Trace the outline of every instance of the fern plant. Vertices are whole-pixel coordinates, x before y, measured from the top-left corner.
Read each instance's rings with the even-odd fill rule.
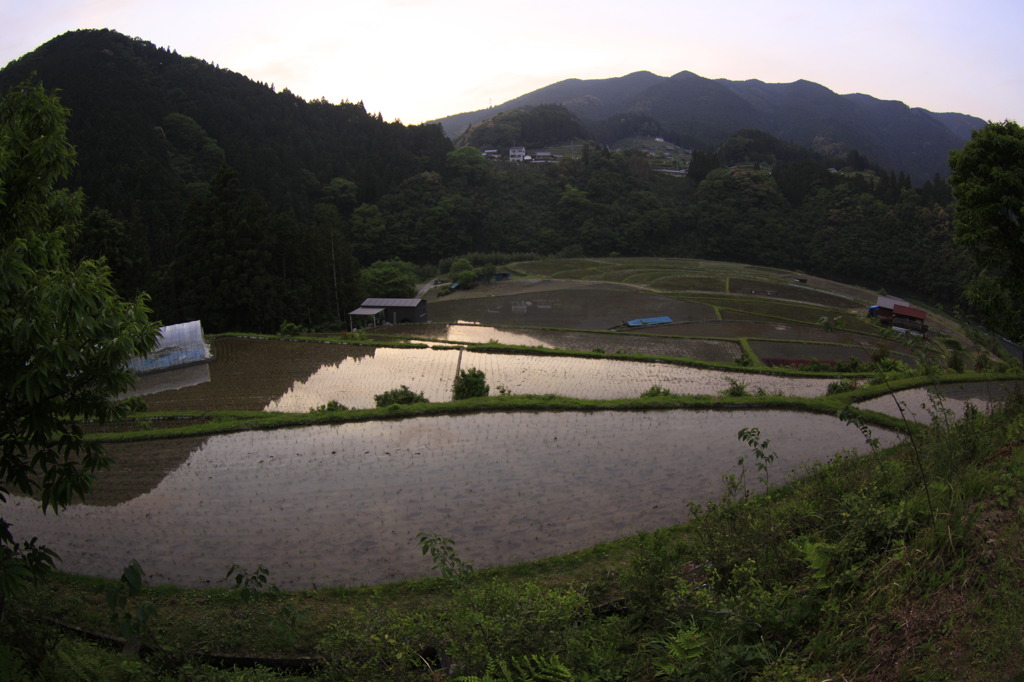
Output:
[[[535,654],[529,654],[504,661],[490,660],[483,676],[461,676],[456,678],[456,682],[574,682],[575,678],[571,671],[560,661],[557,655],[546,657]]]

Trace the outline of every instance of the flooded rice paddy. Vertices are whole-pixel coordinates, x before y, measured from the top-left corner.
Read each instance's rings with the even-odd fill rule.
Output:
[[[515,394],[554,394],[567,397],[597,399],[636,398],[656,384],[677,394],[714,395],[730,387],[732,379],[748,385],[748,390],[807,397],[823,395],[830,380],[753,374],[621,360],[482,353],[452,349],[402,349],[240,338],[218,338],[213,345],[215,358],[209,367],[209,381],[191,385],[195,367],[142,377],[134,393],[143,395],[150,411],[239,409],[302,412],[334,400],[350,408],[374,407],[374,395],[405,385],[433,401],[450,401],[452,383],[459,369],[482,369],[494,395],[500,386]],[[172,374],[181,371],[186,378],[177,389]]]
[[[360,423],[108,446],[116,467],[100,477],[90,503],[71,506],[58,517],[40,514],[36,502],[11,497],[4,513],[19,535],[37,535],[62,555],[64,570],[115,578],[132,557],[140,561],[153,582],[201,586],[215,584],[233,563],[250,570],[262,564],[280,588],[372,584],[431,575],[432,568],[415,543],[420,531],[453,537],[461,557],[479,568],[535,559],[686,521],[688,504],[717,498],[723,474],[738,473],[737,460],[745,456],[749,470],[756,464],[736,435],[740,428],[758,426],[779,457],[770,470],[771,483],[780,483],[805,464],[863,444],[861,432],[830,417],[792,412],[740,410],[671,412],[585,412],[481,414]],[[139,389],[152,410],[266,409],[302,412],[333,399],[350,407],[372,407],[374,395],[404,384],[435,401],[447,401],[458,367],[483,369],[494,392],[499,385],[515,393],[557,394],[585,398],[636,397],[655,384],[677,393],[714,394],[728,387],[730,378],[767,391],[806,396],[823,395],[829,380],[750,375],[621,360],[486,354],[454,349],[395,349],[221,337],[214,342],[215,360],[207,366],[145,377]],[[993,391],[973,384],[966,399],[996,396]],[[875,429],[884,447],[897,441],[894,434]],[[861,405],[888,412],[886,398]],[[899,399],[911,405],[923,397],[906,391]],[[947,400],[959,399],[953,387],[945,387]]]
[[[748,385],[748,390],[806,397],[823,395],[830,380],[763,375],[748,375],[667,364],[585,358],[498,354],[456,350],[379,348],[373,354],[322,367],[304,380],[295,382],[289,390],[266,406],[267,411],[302,412],[334,400],[350,408],[374,407],[374,395],[404,385],[435,403],[452,400],[452,383],[459,370],[473,368],[483,371],[494,394],[500,387],[514,394],[552,394],[566,397],[604,400],[639,397],[655,384],[676,394],[715,395],[730,387],[732,379]]]
[[[779,457],[768,472],[772,483],[781,483],[804,463],[826,459],[837,450],[864,445],[859,431],[830,417],[790,412],[738,410],[702,411],[673,410],[652,412],[540,413],[476,414],[233,434],[180,443],[180,453],[168,442],[111,445],[117,469],[135,472],[124,481],[139,481],[136,492],[103,498],[110,479],[97,481],[98,503],[73,505],[58,516],[42,514],[31,500],[10,498],[4,514],[19,535],[37,535],[62,556],[64,570],[115,578],[130,559],[137,558],[154,582],[201,586],[216,583],[233,563],[251,570],[262,564],[281,588],[369,584],[431,575],[433,569],[416,544],[417,532],[432,532],[454,538],[460,556],[478,568],[512,563],[568,552],[627,535],[685,521],[689,501],[704,502],[722,493],[721,476],[738,472],[737,459],[746,456],[750,483],[757,477],[752,456],[735,434],[743,427],[759,427]],[[143,474],[155,459],[162,468],[155,477]],[[876,433],[887,446],[896,440],[892,433]],[[146,449],[162,449],[156,459]]]
[[[376,330],[373,334],[387,337],[394,334],[412,338],[432,339],[454,343],[484,343],[495,342],[507,345],[534,346],[588,352],[597,350],[611,354],[619,353],[642,354],[657,356],[685,357],[708,362],[733,362],[743,354],[739,343],[731,340],[670,337],[663,337],[641,333],[552,330],[521,328],[500,328],[461,322],[453,324],[414,324]]]
[[[930,424],[935,416],[944,419],[945,409],[951,418],[958,419],[964,415],[969,405],[982,412],[988,412],[1000,402],[1005,400],[1016,390],[1021,388],[1020,382],[1009,381],[948,384],[926,388],[919,388],[901,391],[859,403],[858,407],[883,413],[897,418],[901,417],[901,406],[907,420]]]

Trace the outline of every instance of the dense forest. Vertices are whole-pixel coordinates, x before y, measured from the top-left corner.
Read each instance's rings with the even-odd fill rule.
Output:
[[[408,126],[367,113],[361,103],[308,101],[197,59],[104,29],[66,33],[0,71],[0,93],[29,77],[56,91],[70,111],[69,138],[78,149],[78,165],[70,184],[84,188],[91,211],[76,247],[79,256],[106,256],[122,294],[149,291],[156,314],[166,323],[201,317],[209,330],[276,331],[284,321],[319,328],[334,325],[368,292],[360,286],[360,269],[393,257],[428,268],[454,256],[483,252],[525,252],[581,256],[648,255],[718,259],[795,269],[938,302],[956,303],[966,277],[967,259],[952,242],[950,196],[941,177],[914,188],[906,175],[887,172],[855,152],[828,159],[755,130],[738,131],[716,149],[695,150],[688,178],[656,173],[640,151],[612,152],[602,145],[583,144],[578,154],[551,164],[520,164],[485,159],[475,147],[455,147],[438,125]],[[587,129],[562,108],[551,107],[503,117],[490,130],[524,136],[518,143],[541,145],[587,137]]]

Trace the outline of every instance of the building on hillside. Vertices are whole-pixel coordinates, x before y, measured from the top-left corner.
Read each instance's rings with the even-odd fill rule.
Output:
[[[360,307],[348,313],[348,324],[349,330],[367,327],[373,327],[388,324],[395,324],[415,322],[424,322],[428,321],[426,300],[418,298],[366,298]]]
[[[927,313],[913,307],[906,301],[902,299],[879,295],[876,304],[870,307],[868,312],[869,316],[878,318],[880,323],[892,327],[897,330],[908,330],[913,332],[926,333],[928,328],[925,322]]]
[[[509,161],[514,162],[521,162],[525,161],[526,157],[526,148],[521,146],[514,147],[509,147]]]
[[[511,272],[496,272],[494,273],[486,273],[478,274],[476,278],[476,283],[480,284],[484,284],[492,282],[496,282],[509,281],[511,278]]]
[[[893,310],[892,327],[896,330],[903,329],[924,334],[928,331],[928,327],[925,322],[926,318],[926,312],[908,306],[896,305]]]

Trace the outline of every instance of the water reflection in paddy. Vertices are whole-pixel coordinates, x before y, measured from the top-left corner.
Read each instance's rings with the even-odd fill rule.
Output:
[[[433,325],[429,324],[413,325],[406,325],[399,327],[397,331],[413,336],[457,343],[487,343],[494,342],[507,345],[536,346],[554,349],[555,345],[546,341],[541,338],[541,332],[533,333],[523,330],[515,331],[461,322],[456,324],[444,325]]]
[[[761,388],[768,393],[810,397],[824,394],[830,380],[736,373],[657,363],[566,357],[496,354],[454,350],[378,348],[371,356],[346,359],[339,363],[322,367],[306,379],[295,383],[284,395],[268,404],[265,409],[272,411],[303,412],[332,400],[351,408],[374,407],[373,396],[404,384],[434,402],[451,400],[451,387],[458,369],[476,368],[482,370],[494,394],[500,386],[516,394],[547,394],[599,400],[638,397],[656,384],[677,394],[714,395],[730,387],[732,378],[747,385],[751,394]]]
[[[977,382],[957,384],[946,384],[925,388],[909,389],[858,403],[858,407],[883,413],[897,418],[901,417],[900,406],[902,407],[908,420],[924,423],[932,422],[933,415],[938,415],[940,409],[950,410],[954,418],[961,418],[969,405],[983,412],[988,412],[997,404],[1007,398],[1021,386],[1020,382],[1010,381],[997,382]]]
[[[743,355],[739,343],[733,340],[702,338],[688,338],[641,333],[557,330],[524,328],[500,328],[465,322],[450,324],[408,324],[374,330],[373,334],[386,338],[396,336],[456,343],[488,343],[492,341],[507,345],[532,346],[589,352],[599,349],[610,354],[622,353],[691,358],[702,361],[728,363]]]
[[[567,552],[626,535],[684,521],[689,501],[705,501],[721,493],[721,475],[737,472],[737,458],[750,455],[736,436],[739,428],[757,426],[779,456],[769,473],[776,484],[802,463],[826,458],[839,449],[862,446],[860,431],[828,416],[774,411],[675,411],[635,412],[475,414],[212,436],[152,489],[116,506],[74,505],[58,516],[40,514],[36,506],[21,498],[10,498],[4,513],[19,534],[39,537],[62,555],[64,570],[115,577],[132,557],[139,560],[154,582],[204,586],[221,578],[230,565],[269,567],[273,582],[287,588],[363,584],[426,576],[433,571],[414,541],[417,532],[434,532],[454,538],[461,557],[479,568]],[[119,466],[146,466],[145,444],[118,444],[111,451]],[[876,431],[885,446],[895,441],[894,435]]]

